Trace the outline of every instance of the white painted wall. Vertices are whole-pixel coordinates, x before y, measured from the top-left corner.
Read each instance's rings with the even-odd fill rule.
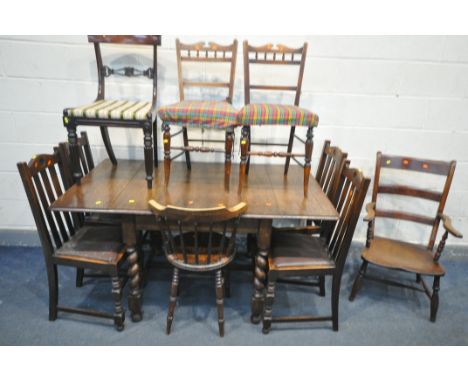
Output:
[[[453,217],[454,224],[465,234],[465,240],[450,242],[468,244],[468,37],[447,36],[336,36],[254,37],[236,36],[240,43],[247,37],[254,46],[273,41],[296,47],[308,40],[309,47],[304,79],[301,105],[315,111],[320,117],[320,124],[316,131],[313,170],[324,140],[329,139],[349,153],[352,165],[361,168],[367,176],[373,177],[375,154],[378,150],[391,154],[401,154],[443,160],[456,159],[458,164],[446,212]],[[34,224],[16,168],[17,161],[26,160],[36,153],[51,151],[53,145],[66,139],[66,132],[60,120],[63,108],[93,101],[97,91],[97,79],[93,49],[84,36],[0,36],[0,229],[34,229]],[[159,105],[178,101],[177,74],[175,63],[175,36],[163,36],[163,43],[159,51]],[[111,137],[118,157],[142,158],[142,134],[138,131],[111,129]],[[146,67],[151,63],[150,49],[119,48],[111,47],[102,53],[116,68],[131,61]],[[130,80],[130,86],[118,79],[109,81],[108,97],[141,97],[150,99],[151,85],[143,79]],[[427,233],[423,226],[387,221],[377,228],[387,234],[415,241],[423,239]],[[279,82],[295,81],[296,72],[278,72],[264,69],[259,75],[259,82],[277,78]],[[253,131],[258,139],[280,139],[287,136],[286,128],[260,128]],[[237,69],[234,106],[243,105],[243,74],[240,48]],[[197,77],[211,76],[224,77],[225,68],[203,66],[189,68],[191,75]],[[87,128],[97,161],[105,157],[98,128]],[[182,41],[214,40],[223,43],[232,41],[232,37],[180,36]],[[257,99],[290,102],[287,96],[276,97],[263,93]],[[412,200],[405,208],[421,211],[430,207]],[[363,241],[366,227],[361,223],[355,238]],[[122,51],[126,57],[122,60],[117,58]],[[422,179],[413,176],[412,180],[418,183]],[[202,154],[195,159],[207,160]]]

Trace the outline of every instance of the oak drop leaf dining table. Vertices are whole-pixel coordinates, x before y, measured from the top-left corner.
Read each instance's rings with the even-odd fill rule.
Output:
[[[266,272],[267,258],[271,243],[273,219],[303,219],[323,221],[338,220],[338,213],[317,182],[311,177],[306,198],[303,192],[303,169],[299,166],[292,166],[287,176],[283,175],[284,169],[282,165],[251,165],[248,177],[239,181],[239,173],[233,170],[227,179],[224,172],[224,163],[193,162],[191,172],[187,170],[184,162],[173,162],[169,181],[164,175],[164,165],[154,169],[154,186],[151,190],[146,187],[144,162],[140,160],[120,160],[116,167],[107,158],[81,180],[81,184],[72,186],[49,208],[54,211],[110,214],[118,216],[122,226],[123,239],[126,245],[129,265],[128,273],[130,286],[128,302],[130,312],[133,321],[140,321],[142,317],[142,295],[137,247],[137,230],[159,230],[158,224],[148,205],[148,201],[153,199],[164,205],[170,204],[182,207],[199,208],[215,207],[222,204],[232,206],[242,201],[247,203],[248,209],[241,219],[239,232],[256,234],[258,250],[256,255],[251,310],[251,322],[260,323],[263,306]]]

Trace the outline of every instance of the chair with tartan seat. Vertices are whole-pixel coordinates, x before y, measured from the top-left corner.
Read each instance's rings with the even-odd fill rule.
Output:
[[[190,152],[221,152],[225,154],[225,177],[229,178],[231,170],[232,151],[234,139],[234,128],[238,125],[237,116],[238,112],[232,105],[235,73],[237,50],[237,39],[231,45],[222,45],[211,42],[207,44],[201,42],[193,44],[183,44],[177,38],[176,48],[178,71],[179,94],[180,102],[159,108],[158,114],[162,121],[166,183],[169,178],[171,161],[185,153],[187,169],[191,170],[191,163]],[[198,63],[224,63],[230,65],[229,82],[211,81],[190,81],[183,78],[183,64],[187,62]],[[228,88],[228,96],[222,100],[185,100],[185,91],[186,87],[211,88]],[[218,129],[225,132],[225,140],[201,139],[189,139],[187,128],[201,128],[203,133],[205,129]],[[183,146],[171,147],[171,138],[183,133]],[[204,142],[213,143],[225,143],[225,150],[204,146]],[[170,129],[171,125],[181,126],[181,130],[171,134]],[[171,153],[174,149],[182,151],[171,159]],[[191,146],[189,142],[201,142],[202,146]]]
[[[244,86],[245,106],[239,111],[238,118],[239,125],[243,125],[241,143],[241,176],[248,174],[250,163],[250,156],[279,157],[285,157],[285,165],[284,174],[287,174],[291,158],[304,168],[304,195],[307,195],[313,145],[313,128],[317,126],[319,119],[317,115],[310,111],[299,106],[304,69],[307,50],[307,43],[297,49],[287,47],[279,44],[275,47],[271,44],[258,47],[251,46],[244,40],[243,50],[244,58]],[[250,80],[250,64],[259,65],[290,65],[299,67],[298,78],[296,86],[270,85],[260,85],[252,84]],[[253,125],[266,126],[280,125],[285,126],[290,126],[289,143],[259,142],[251,142],[251,129]],[[251,103],[251,90],[267,91],[295,91],[294,105],[289,105],[265,103]],[[266,151],[251,151],[251,145],[286,146],[286,152]],[[292,153],[294,138],[305,144],[305,154]],[[299,137],[295,133],[296,126],[307,126],[307,131],[305,140]],[[305,157],[305,164],[300,163],[296,157]]]
[[[143,130],[144,136],[144,150],[146,177],[148,189],[152,187],[153,173],[153,167],[158,165],[156,123],[157,74],[157,48],[161,43],[161,36],[153,35],[127,36],[107,35],[88,35],[88,41],[94,44],[98,73],[98,93],[95,101],[82,106],[65,108],[63,115],[63,122],[68,132],[74,181],[79,184],[83,174],[80,168],[78,141],[76,130],[79,125],[93,126],[100,126],[102,138],[109,158],[113,164],[117,166],[117,161],[109,138],[108,127],[139,128]],[[137,69],[133,67],[113,68],[103,65],[100,43],[121,44],[129,44],[138,46],[148,45],[153,47],[153,66],[144,70]],[[152,80],[152,102],[135,100],[114,100],[105,98],[105,78],[111,75],[118,75],[127,77],[142,76],[147,77]]]

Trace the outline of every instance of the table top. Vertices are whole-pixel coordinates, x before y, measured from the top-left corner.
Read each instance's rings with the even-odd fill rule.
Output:
[[[55,211],[67,211],[143,215],[151,215],[147,200],[153,199],[162,204],[170,204],[183,207],[202,208],[213,207],[223,204],[230,207],[244,200],[248,205],[248,209],[243,218],[270,219],[281,218],[327,220],[337,220],[339,215],[315,179],[311,177],[307,197],[303,193],[303,169],[298,166],[290,166],[288,176],[283,175],[284,165],[264,165],[252,164],[244,185],[239,188],[239,165],[232,164],[232,175],[227,183],[224,178],[224,163],[212,163],[192,162],[192,170],[188,172],[185,162],[172,162],[168,186],[164,182],[164,167],[162,163],[154,171],[153,189],[147,189],[145,177],[144,161],[135,160],[119,160],[117,166],[113,166],[107,158],[81,180],[81,185],[74,185],[61,196],[50,208]]]

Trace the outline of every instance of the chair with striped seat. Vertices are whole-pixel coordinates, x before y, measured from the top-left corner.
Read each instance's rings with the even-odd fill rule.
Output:
[[[188,170],[192,169],[191,164],[190,152],[222,152],[225,156],[225,178],[229,178],[231,170],[231,161],[234,138],[234,129],[238,124],[237,116],[238,112],[232,105],[237,51],[237,39],[231,45],[222,45],[211,42],[207,44],[201,42],[193,44],[183,44],[177,38],[176,43],[176,49],[178,69],[179,94],[180,102],[159,108],[158,114],[162,121],[166,183],[169,178],[171,161],[184,154]],[[228,82],[221,82],[217,80],[200,82],[185,79],[183,75],[183,63],[206,63],[229,64],[230,68]],[[186,87],[209,88],[223,88],[229,90],[226,98],[219,100],[185,100],[185,91]],[[189,139],[187,128],[202,128],[202,135],[205,129],[213,129],[225,131],[225,140],[205,139]],[[179,134],[183,134],[183,146],[171,147],[171,139]],[[205,146],[204,143],[224,143],[225,147],[221,149]],[[171,134],[170,125],[176,125],[182,128],[175,133]],[[182,151],[171,158],[171,153],[174,149]],[[201,146],[191,146],[190,141],[201,143]]]
[[[239,125],[243,125],[241,143],[241,175],[248,174],[251,156],[278,157],[285,157],[285,163],[284,175],[287,174],[291,158],[299,164],[304,167],[304,195],[307,195],[313,145],[313,128],[317,126],[319,119],[317,115],[310,111],[299,106],[304,69],[307,50],[307,43],[297,49],[287,47],[279,44],[275,47],[271,44],[258,47],[251,46],[244,40],[243,50],[244,58],[244,86],[245,106],[239,111],[238,118]],[[284,65],[298,66],[298,79],[296,85],[292,86],[252,84],[250,80],[250,64],[266,66],[270,65]],[[270,126],[275,125],[290,126],[289,139],[288,143],[262,142],[251,142],[251,127],[255,125],[262,126]],[[295,91],[294,105],[289,105],[265,103],[251,103],[251,90],[262,91]],[[252,151],[250,147],[254,145],[283,146],[288,148],[285,152],[267,151]],[[301,154],[292,152],[294,138],[305,144],[305,152]],[[305,139],[298,137],[295,133],[296,126],[307,126],[307,131]],[[296,157],[305,157],[304,165]]]
[[[86,105],[64,109],[63,122],[68,132],[68,140],[70,144],[71,157],[74,181],[79,184],[82,176],[79,163],[79,153],[76,130],[79,125],[94,126],[100,126],[102,136],[109,159],[117,166],[117,161],[109,138],[108,127],[139,128],[143,130],[144,136],[144,146],[146,177],[148,188],[152,188],[153,172],[153,162],[156,167],[158,163],[157,146],[156,121],[157,73],[157,46],[161,44],[161,36],[151,35],[130,36],[102,35],[88,35],[88,41],[94,44],[98,73],[98,93],[95,101]],[[143,45],[153,46],[153,66],[145,70],[141,70],[133,67],[113,68],[103,65],[100,43]],[[140,76],[147,77],[152,80],[152,102],[146,101],[109,99],[105,97],[105,78],[111,75],[117,75],[129,77]]]

